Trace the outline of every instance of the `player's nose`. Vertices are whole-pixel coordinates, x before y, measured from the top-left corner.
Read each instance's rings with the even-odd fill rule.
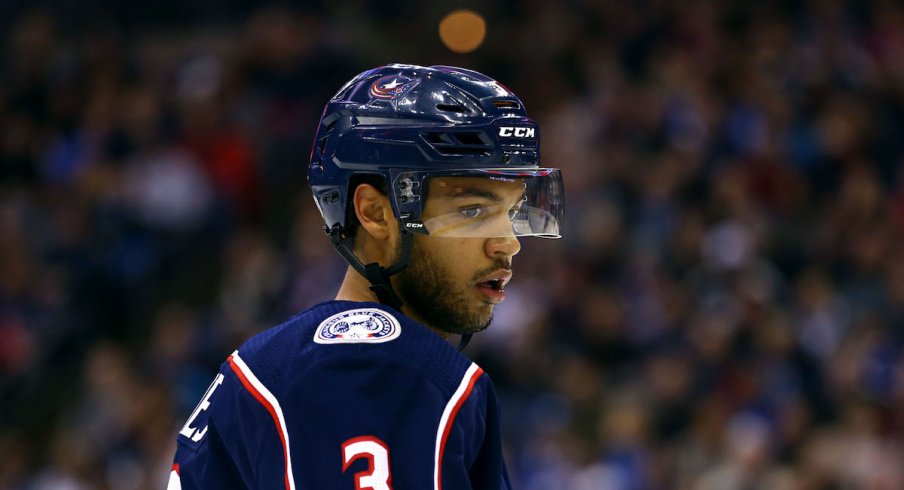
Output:
[[[519,241],[514,235],[504,237],[500,237],[487,239],[485,246],[487,255],[492,258],[503,256],[506,257],[511,257],[517,254],[522,249]]]

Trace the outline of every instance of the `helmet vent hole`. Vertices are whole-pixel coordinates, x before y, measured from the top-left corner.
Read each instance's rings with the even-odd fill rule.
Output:
[[[443,155],[449,155],[487,156],[492,152],[493,146],[491,141],[483,132],[475,131],[456,131],[454,132],[426,132],[422,133],[423,138],[437,151]]]
[[[335,118],[328,123],[323,134],[318,141],[318,149],[322,155],[325,150],[329,137],[336,124],[337,119]]]
[[[427,141],[432,144],[453,144],[453,142],[449,139],[448,135],[444,133],[430,132],[425,132],[424,135]]]
[[[437,110],[461,114],[467,113],[471,112],[467,108],[460,104],[437,104],[436,106]]]
[[[485,146],[485,142],[480,138],[480,133],[457,132],[455,136],[461,144],[468,145],[476,145]]]
[[[502,109],[519,109],[520,107],[519,103],[512,101],[500,100],[492,102],[496,107]]]

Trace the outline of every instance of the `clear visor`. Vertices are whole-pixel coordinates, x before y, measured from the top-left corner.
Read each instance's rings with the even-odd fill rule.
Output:
[[[473,170],[468,176],[456,175],[430,175],[426,181],[426,198],[422,212],[423,231],[432,236],[449,237],[471,237],[482,238],[532,236],[547,238],[560,238],[564,199],[561,172],[557,169],[534,169],[521,171],[505,170],[481,170],[477,176]]]

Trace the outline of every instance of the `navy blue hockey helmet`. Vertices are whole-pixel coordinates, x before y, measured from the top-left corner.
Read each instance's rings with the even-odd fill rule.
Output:
[[[394,213],[405,231],[438,236],[465,236],[488,237],[508,235],[560,238],[564,197],[560,170],[539,166],[540,135],[538,125],[529,118],[521,101],[508,89],[491,78],[470,70],[445,66],[424,67],[411,65],[392,64],[363,72],[344,85],[325,107],[311,153],[309,179],[314,198],[329,233],[341,234],[346,226],[352,177],[357,174],[380,175],[385,179]],[[506,226],[490,225],[486,214],[478,221],[458,213],[421,220],[428,179],[438,176],[469,176],[522,182],[525,188],[523,199],[517,207],[501,209],[499,213],[508,217]]]
[[[469,70],[445,66],[426,67],[394,63],[363,72],[344,85],[326,105],[319,124],[311,154],[309,182],[326,231],[341,255],[370,281],[381,302],[400,309],[401,301],[393,290],[389,277],[407,266],[413,234],[466,237],[534,236],[560,238],[564,198],[560,170],[539,167],[540,137],[538,125],[529,118],[521,101],[507,88],[487,76]],[[381,176],[387,185],[390,202],[402,232],[401,252],[396,263],[387,267],[359,262],[346,240],[352,182],[358,175]],[[433,216],[422,215],[432,180],[439,177],[492,179],[524,191],[515,202],[484,203]]]

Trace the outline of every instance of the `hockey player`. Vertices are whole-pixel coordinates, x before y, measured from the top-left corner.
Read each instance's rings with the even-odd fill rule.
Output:
[[[461,335],[461,344],[490,323],[494,306],[503,301],[521,236],[560,237],[563,191],[560,170],[539,167],[539,131],[516,96],[494,80],[470,70],[440,66],[390,65],[363,72],[342,87],[324,109],[311,155],[309,181],[328,236],[350,266],[335,300],[319,304],[250,339],[229,357],[180,431],[169,489],[283,488],[311,490],[510,489],[502,451],[496,395],[490,378],[447,340]]]

